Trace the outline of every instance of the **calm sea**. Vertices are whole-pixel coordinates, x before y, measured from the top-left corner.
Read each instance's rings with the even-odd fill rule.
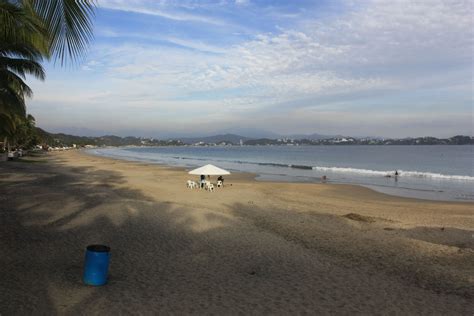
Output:
[[[258,174],[257,180],[289,181],[294,182],[320,182],[323,175],[332,183],[360,184],[388,194],[428,199],[474,201],[474,146],[272,146],[190,147],[144,147],[122,148],[105,148],[89,150],[92,154],[122,159],[190,168],[210,163],[232,171],[252,172]],[[393,176],[396,169],[399,174],[398,178]]]

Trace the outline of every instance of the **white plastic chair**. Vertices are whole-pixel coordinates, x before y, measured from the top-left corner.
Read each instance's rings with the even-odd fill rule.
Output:
[[[208,187],[208,191],[210,192],[214,192],[214,186],[211,182]]]

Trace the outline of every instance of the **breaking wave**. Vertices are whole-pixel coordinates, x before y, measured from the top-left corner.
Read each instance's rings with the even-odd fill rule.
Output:
[[[474,181],[474,177],[470,176],[454,175],[448,175],[437,173],[426,172],[414,171],[410,171],[398,170],[399,176],[402,177],[430,178],[434,179],[451,180]],[[337,167],[323,167],[316,166],[312,167],[313,170],[330,172],[347,173],[351,173],[371,175],[384,176],[394,176],[394,171],[381,171],[366,169],[349,168]]]

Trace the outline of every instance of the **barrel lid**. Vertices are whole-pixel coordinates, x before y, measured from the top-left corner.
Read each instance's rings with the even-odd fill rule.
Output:
[[[87,248],[88,251],[97,252],[110,252],[110,247],[103,245],[91,245],[87,246]]]

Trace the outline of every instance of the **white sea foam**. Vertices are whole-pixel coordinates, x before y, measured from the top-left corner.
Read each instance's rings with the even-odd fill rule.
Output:
[[[470,176],[456,175],[446,175],[444,174],[427,172],[411,171],[398,170],[399,176],[404,177],[429,178],[433,179],[448,180],[474,181],[474,177]],[[370,175],[379,176],[388,176],[386,175],[394,176],[394,170],[386,171],[381,171],[365,169],[350,168],[338,167],[326,167],[314,166],[313,170],[330,172],[345,173],[350,173]]]
[[[409,171],[404,171],[402,170],[398,172],[406,176],[415,177],[425,178],[442,179],[453,180],[470,181],[474,181],[474,177],[470,176],[454,175],[447,175],[436,173],[425,172]]]

